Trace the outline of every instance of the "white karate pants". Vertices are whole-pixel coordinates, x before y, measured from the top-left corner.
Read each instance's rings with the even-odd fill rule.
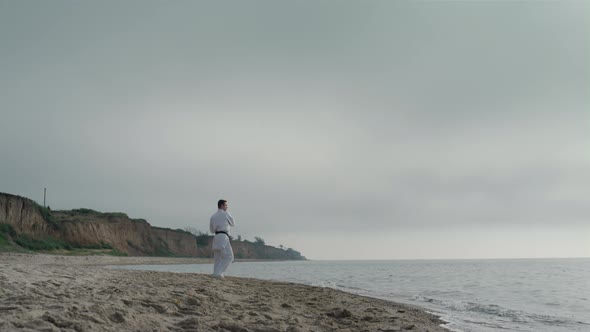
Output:
[[[230,243],[229,238],[224,234],[218,234],[214,237],[212,249],[215,261],[214,262],[214,276],[223,276],[231,263],[233,262],[234,258],[233,250]]]

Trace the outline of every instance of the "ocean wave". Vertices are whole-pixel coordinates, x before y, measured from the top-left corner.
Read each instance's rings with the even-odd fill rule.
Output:
[[[371,293],[370,291],[363,288],[345,284],[340,281],[336,280],[324,280],[322,281],[310,283],[312,286],[316,286],[336,289],[346,291],[348,291],[352,293]]]
[[[554,316],[531,313],[520,310],[511,309],[494,304],[487,304],[465,301],[447,301],[420,295],[416,295],[411,298],[414,301],[426,303],[431,303],[454,311],[465,312],[471,312],[490,316],[501,317],[515,323],[530,323],[534,322],[552,326],[566,326],[586,323],[579,321],[575,321],[567,318]],[[502,328],[499,326],[494,326],[497,328]]]

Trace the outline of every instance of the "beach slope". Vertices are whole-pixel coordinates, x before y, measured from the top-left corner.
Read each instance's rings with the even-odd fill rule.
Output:
[[[329,288],[313,287],[298,284],[229,277],[224,280],[213,279],[208,275],[124,270],[109,268],[107,265],[203,263],[202,259],[91,256],[75,257],[35,254],[0,253],[0,331],[230,331],[234,332],[257,331],[448,331],[439,325],[444,322],[416,307],[354,295]]]

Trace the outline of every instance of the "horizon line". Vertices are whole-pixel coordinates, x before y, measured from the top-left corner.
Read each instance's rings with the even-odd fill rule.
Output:
[[[532,257],[498,258],[405,258],[383,259],[317,259],[307,258],[308,261],[428,261],[437,260],[441,261],[448,260],[533,260],[556,259],[590,259],[590,256],[580,256],[576,257]]]

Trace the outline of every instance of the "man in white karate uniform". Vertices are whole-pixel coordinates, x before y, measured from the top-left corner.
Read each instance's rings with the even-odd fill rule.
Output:
[[[234,258],[229,236],[231,227],[236,226],[233,218],[227,210],[228,208],[227,200],[218,200],[218,211],[211,216],[210,221],[210,232],[215,234],[212,245],[215,260],[214,265],[214,270],[213,277],[223,279],[228,266],[233,262]]]

